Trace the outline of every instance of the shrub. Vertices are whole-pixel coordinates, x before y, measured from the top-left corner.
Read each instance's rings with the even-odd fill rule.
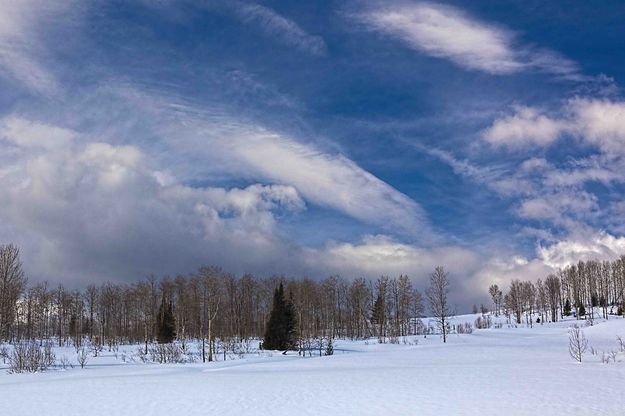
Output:
[[[55,356],[52,350],[51,343],[48,342],[41,347],[34,341],[29,341],[27,342],[22,342],[14,345],[13,350],[9,356],[9,372],[14,373],[22,373],[44,371],[53,365],[55,361]]]

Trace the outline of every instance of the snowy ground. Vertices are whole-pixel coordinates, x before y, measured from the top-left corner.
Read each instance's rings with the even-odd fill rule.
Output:
[[[372,340],[365,342],[336,341],[336,355],[325,357],[301,358],[296,355],[251,356],[247,358],[207,364],[159,364],[124,363],[105,352],[102,357],[92,358],[86,369],[53,370],[36,374],[9,374],[0,369],[0,414],[17,415],[207,415],[479,415],[625,415],[625,354],[620,353],[616,363],[602,364],[599,355],[586,354],[583,363],[576,363],[569,357],[567,329],[574,321],[528,327],[476,330],[471,334],[451,336],[446,345],[436,336],[411,338],[419,345],[381,345]],[[584,329],[590,345],[599,351],[617,350],[616,334],[625,338],[625,319],[614,318]],[[455,318],[457,322],[474,320],[474,315]]]

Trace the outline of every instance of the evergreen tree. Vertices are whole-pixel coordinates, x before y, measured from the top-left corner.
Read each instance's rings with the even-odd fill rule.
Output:
[[[592,294],[594,295],[591,295],[591,306],[594,307],[598,306],[599,304],[599,299],[597,295],[596,294]]]
[[[273,303],[263,342],[263,349],[270,350],[282,350],[284,351],[294,349],[296,345],[296,315],[294,306],[291,300],[285,298],[282,282],[274,292]]]
[[[69,327],[69,334],[74,337],[77,337],[78,333],[78,328],[76,320],[76,316],[72,314],[70,318]]]
[[[373,324],[380,325],[380,334],[382,331],[382,327],[385,321],[385,303],[384,299],[381,294],[378,294],[374,303],[372,310],[371,321]]]
[[[325,353],[326,356],[330,356],[334,354],[333,341],[331,337],[328,340],[328,341]]]
[[[564,306],[563,312],[565,316],[570,316],[571,312],[571,304],[569,299],[567,299]]]
[[[157,339],[160,344],[170,343],[174,340],[176,335],[175,326],[175,320],[172,309],[172,302],[166,302],[164,297],[159,308],[158,319],[158,326]]]
[[[581,302],[578,308],[578,316],[584,316],[586,315],[586,311],[584,306]]]

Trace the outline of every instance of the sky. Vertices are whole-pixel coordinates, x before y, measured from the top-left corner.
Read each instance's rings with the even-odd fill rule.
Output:
[[[625,83],[625,4],[619,1],[586,2],[578,1],[366,1],[266,2],[192,0],[0,0],[0,243],[18,244],[28,277],[78,287],[98,281],[131,282],[149,275],[188,274],[202,265],[217,265],[233,273],[321,278],[337,274],[347,278],[408,274],[419,288],[425,288],[429,274],[438,264],[450,271],[452,297],[459,308],[488,300],[487,287],[494,282],[505,288],[511,279],[538,279],[579,260],[615,258],[625,253],[625,199],[625,101],[622,88]]]

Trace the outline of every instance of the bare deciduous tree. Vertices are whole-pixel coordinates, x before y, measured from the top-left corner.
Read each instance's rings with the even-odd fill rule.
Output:
[[[577,361],[581,363],[583,355],[588,347],[588,342],[583,332],[579,326],[576,325],[569,330],[569,352],[572,358]]]
[[[84,369],[89,359],[89,357],[88,350],[83,346],[78,349],[77,354],[77,360],[80,366],[80,367]]]
[[[500,311],[501,303],[503,298],[503,294],[498,285],[494,284],[489,287],[489,293],[493,301],[495,308],[495,312],[496,316],[498,316]]]
[[[17,302],[21,295],[24,289],[26,281],[22,267],[19,249],[15,246],[10,244],[8,245],[0,245],[0,340],[9,340],[11,335],[11,328],[15,321]]]
[[[443,337],[443,342],[446,342],[448,329],[447,331],[448,320],[451,314],[447,297],[449,289],[448,275],[442,266],[437,266],[430,277],[430,285],[426,292],[432,314],[435,319],[437,326]]]

